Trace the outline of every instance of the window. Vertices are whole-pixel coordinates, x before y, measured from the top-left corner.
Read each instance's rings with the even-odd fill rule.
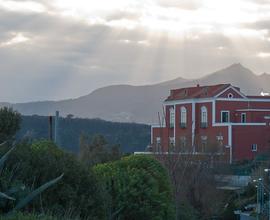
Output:
[[[221,122],[224,123],[228,123],[230,121],[229,112],[230,111],[221,111]]]
[[[187,141],[185,136],[181,136],[183,137],[180,137],[180,151],[183,152],[187,152]]]
[[[157,152],[161,152],[161,139],[162,138],[158,137],[156,139],[156,150]]]
[[[230,99],[234,97],[232,93],[229,93],[228,95],[228,99],[229,97]]]
[[[257,144],[252,144],[251,149],[253,152],[257,151]]]
[[[241,123],[246,123],[246,113],[241,113]]]
[[[207,127],[208,119],[207,108],[204,106],[202,106],[201,109],[201,126],[202,128],[206,128]]]
[[[170,146],[173,147],[174,147],[174,137],[170,137]]]
[[[202,153],[206,152],[207,148],[207,138],[208,140],[207,136],[201,136],[201,149],[199,149],[199,152],[203,152]]]
[[[218,152],[221,153],[223,152],[223,138],[224,140],[222,133],[220,132],[216,137],[217,140]]]
[[[181,128],[186,128],[187,124],[187,111],[185,107],[181,107],[180,123],[180,125]]]
[[[159,144],[161,144],[161,138],[159,137],[156,138],[156,143]]]
[[[174,109],[172,106],[169,110],[170,114],[170,128],[173,128],[174,126],[175,118],[175,114]]]

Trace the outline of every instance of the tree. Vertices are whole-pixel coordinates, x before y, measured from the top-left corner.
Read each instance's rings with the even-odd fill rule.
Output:
[[[211,161],[200,161],[195,159],[193,154],[180,154],[176,152],[171,152],[168,154],[155,154],[156,158],[162,163],[167,170],[169,174],[170,180],[172,184],[176,211],[176,220],[190,219],[209,219],[214,216],[220,213],[220,211],[224,206],[224,194],[215,187],[217,186],[211,167]],[[186,212],[193,213],[192,217],[188,215],[187,216],[183,215],[188,213]],[[195,213],[194,210],[198,210]]]
[[[1,143],[13,137],[20,128],[21,119],[21,115],[16,111],[15,112],[12,108],[4,107],[0,109],[0,143]]]
[[[131,220],[135,220],[139,219],[144,220],[148,219],[159,220],[167,220],[174,219],[174,204],[173,204],[171,187],[167,172],[157,160],[150,156],[136,155],[132,155],[110,163],[100,164],[94,167],[95,172],[99,178],[100,183],[106,193],[107,197],[102,200],[106,201],[106,207],[108,219],[116,219],[123,220],[127,219]]]
[[[93,136],[92,141],[89,135],[83,134],[80,137],[80,148],[79,157],[82,162],[89,166],[92,166],[99,163],[103,163],[120,159],[121,155],[120,149],[119,145],[109,145],[107,141],[103,135],[98,134]]]
[[[66,117],[66,119],[73,119],[74,117],[74,115],[72,114],[67,114]]]

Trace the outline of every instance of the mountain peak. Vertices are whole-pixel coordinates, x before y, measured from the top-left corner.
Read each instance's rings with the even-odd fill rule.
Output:
[[[231,65],[223,69],[248,69],[245,67],[240,63],[235,63]]]
[[[260,75],[262,77],[270,76],[270,74],[269,74],[265,72]]]
[[[219,75],[221,74],[224,75],[222,74],[229,75],[239,75],[237,76],[243,75],[247,75],[245,76],[249,75],[252,76],[250,75],[255,75],[252,71],[244,66],[240,63],[235,63],[231,65],[222,69],[222,70],[215,72],[215,73]]]

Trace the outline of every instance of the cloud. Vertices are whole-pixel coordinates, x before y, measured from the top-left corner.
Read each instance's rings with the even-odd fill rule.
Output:
[[[199,1],[147,1],[118,1],[113,11],[108,7],[102,8],[103,1],[98,5],[90,7],[92,13],[83,5],[77,5],[72,15],[72,7],[57,5],[55,0],[38,0],[34,3],[41,6],[42,10],[33,10],[32,1],[6,1],[15,5],[16,10],[11,10],[0,0],[0,101],[23,101],[70,98],[84,95],[102,86],[113,84],[148,84],[178,77],[195,78],[211,72],[232,63],[240,62],[260,73],[270,69],[269,56],[269,28],[267,20],[267,13],[262,9],[264,13],[254,21],[244,22],[237,17],[226,22],[224,18],[218,16],[218,12],[214,12]],[[240,12],[246,15],[251,10],[250,17],[255,18],[256,12],[252,9]],[[96,1],[86,1],[79,1],[90,6]],[[65,0],[71,4],[76,2]],[[222,13],[229,15],[227,10]],[[237,10],[231,12],[236,14]]]
[[[46,7],[42,4],[34,1],[23,1],[5,0],[0,0],[0,8],[2,8],[9,11],[15,11],[24,12],[41,13],[46,11]]]
[[[15,33],[13,37],[7,41],[5,42],[0,43],[0,47],[11,46],[11,45],[23,43],[29,41],[29,38],[25,37],[23,34],[19,33]]]
[[[157,1],[160,6],[163,7],[175,8],[187,10],[196,10],[202,7],[203,5],[202,1],[198,0],[159,0]]]
[[[270,56],[270,52],[259,52],[257,55],[257,57],[264,58],[269,58]]]

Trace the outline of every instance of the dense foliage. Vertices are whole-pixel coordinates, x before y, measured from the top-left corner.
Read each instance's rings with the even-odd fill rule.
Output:
[[[2,107],[4,108],[0,108],[0,144],[5,141],[11,138],[14,136],[20,127],[21,117],[19,113],[15,111],[12,110],[12,108]]]
[[[12,215],[32,202],[32,200],[41,195],[41,193],[45,191],[45,190],[58,183],[62,178],[64,174],[60,175],[60,176],[45,183],[37,188],[32,190],[30,189],[22,183],[18,183],[18,181],[15,185],[11,180],[6,178],[7,176],[1,174],[11,173],[9,171],[5,172],[2,172],[3,169],[6,161],[16,146],[14,145],[3,155],[1,156],[0,161],[1,178],[0,187],[1,190],[0,195],[0,213],[4,215],[8,215],[8,216]]]
[[[22,213],[15,213],[14,215],[10,216],[0,216],[0,220],[38,220],[36,219],[41,220],[58,220],[57,218],[47,215],[30,214]],[[66,220],[68,220],[67,218]]]
[[[135,156],[123,157],[121,160],[109,163],[97,165],[94,170],[99,177],[101,185],[103,186],[105,192],[107,192],[106,200],[107,202],[106,207],[108,220],[116,218],[122,220],[122,219],[135,220],[139,219],[144,220],[152,219],[155,220],[159,220],[174,219],[174,208],[172,200],[171,187],[167,172],[158,161],[150,156]]]
[[[110,144],[119,144],[121,147],[121,151],[126,152],[143,151],[150,142],[150,127],[147,125],[131,123],[120,123],[104,121],[99,119],[83,119],[68,117],[64,118],[60,118],[59,125],[59,145],[68,150],[77,153],[79,150],[79,143],[80,135],[84,133],[93,136],[96,134],[102,134]],[[33,139],[48,138],[48,117],[38,116],[22,116],[22,121],[21,128],[17,136],[19,140],[26,137]]]
[[[110,145],[107,141],[104,136],[100,135],[95,135],[92,139],[89,135],[83,134],[82,134],[80,138],[80,144],[79,159],[86,165],[91,167],[92,166],[96,164],[103,163],[111,161],[118,160],[121,158],[120,146],[118,145]]]
[[[56,185],[50,188],[37,199],[34,200],[27,208],[28,211],[34,211],[39,213],[48,212],[63,216],[67,214],[77,216],[84,218],[91,216],[91,219],[102,219],[104,212],[102,209],[101,193],[97,183],[97,181],[93,173],[77,160],[73,154],[66,153],[50,142],[46,141],[42,141],[31,144],[24,143],[20,144],[12,154],[7,162],[5,180],[1,179],[1,183],[6,182],[16,186],[16,184],[23,182],[27,191],[30,187],[35,188],[63,173],[65,174],[62,180]]]

